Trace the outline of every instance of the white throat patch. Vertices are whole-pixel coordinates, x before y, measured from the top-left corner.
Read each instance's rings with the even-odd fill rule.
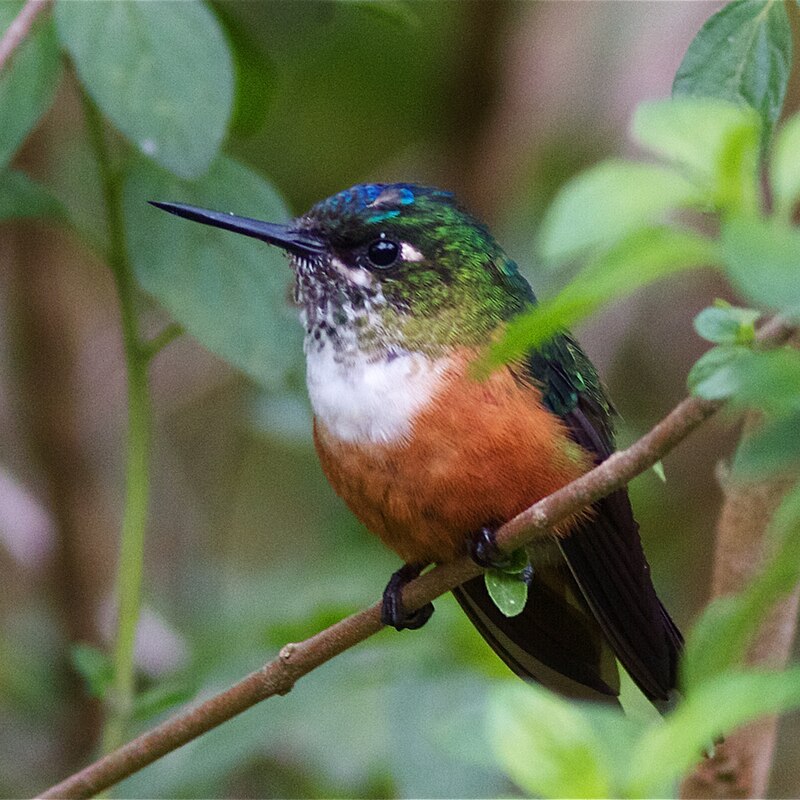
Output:
[[[381,444],[401,442],[410,436],[414,419],[437,391],[449,364],[447,358],[431,359],[420,353],[401,353],[387,358],[355,351],[344,361],[336,358],[332,346],[307,348],[307,384],[312,407],[320,422],[335,436],[347,442]]]

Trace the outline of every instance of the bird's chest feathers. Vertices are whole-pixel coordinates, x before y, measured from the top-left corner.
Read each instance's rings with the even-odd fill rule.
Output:
[[[411,434],[415,417],[426,407],[439,388],[448,366],[447,358],[432,359],[420,353],[396,352],[380,355],[358,351],[338,352],[331,346],[316,346],[313,342],[307,349],[307,381],[310,400],[316,417],[334,437],[344,442],[355,444],[391,444],[406,441]]]
[[[500,525],[537,500],[579,476],[591,463],[584,452],[570,441],[562,422],[544,407],[538,387],[517,381],[509,370],[500,370],[481,383],[468,374],[472,354],[452,353],[448,359],[432,360],[409,355],[379,365],[368,361],[342,371],[337,363],[325,360],[323,351],[310,359],[309,385],[316,414],[315,441],[322,467],[331,484],[368,529],[377,534],[406,561],[445,560],[463,552],[465,537],[485,525]]]

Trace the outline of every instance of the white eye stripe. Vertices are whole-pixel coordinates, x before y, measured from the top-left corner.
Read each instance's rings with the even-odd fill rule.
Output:
[[[400,247],[400,254],[403,261],[410,262],[416,262],[424,260],[423,254],[415,247],[407,242],[401,242]]]
[[[334,256],[331,260],[331,266],[338,272],[350,281],[358,286],[365,287],[371,286],[372,282],[372,277],[366,270],[360,269],[353,269],[349,267],[338,258]]]

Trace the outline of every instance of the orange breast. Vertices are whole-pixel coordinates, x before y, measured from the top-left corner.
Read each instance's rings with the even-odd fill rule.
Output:
[[[508,369],[497,372],[481,383],[466,375],[470,354],[464,353],[455,363],[429,405],[414,418],[410,437],[401,442],[384,445],[341,442],[316,419],[314,434],[318,453],[327,479],[364,525],[407,562],[445,561],[465,552],[466,537],[484,525],[499,525],[548,494],[581,475],[590,465],[590,457],[569,439],[562,422],[542,406],[540,390],[516,380]]]

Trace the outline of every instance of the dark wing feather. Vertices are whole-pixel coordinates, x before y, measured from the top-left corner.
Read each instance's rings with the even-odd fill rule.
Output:
[[[678,656],[683,642],[679,631],[657,597],[627,494],[624,488],[593,504],[594,514],[559,542],[560,549],[585,598],[624,667],[646,695],[659,705],[668,702],[676,685]],[[530,360],[531,377],[543,388],[545,402],[564,419],[574,440],[594,455],[598,463],[607,458],[614,450],[611,422],[613,411],[591,363],[572,339],[564,335],[556,338]],[[575,392],[565,391],[571,385]]]
[[[533,679],[568,696],[615,701],[619,688],[615,654],[640,688],[659,708],[668,704],[676,682],[677,659],[682,645],[681,635],[655,593],[626,490],[620,490],[594,504],[592,516],[582,521],[568,536],[557,541],[564,563],[559,566],[546,558],[544,566],[535,564],[535,576],[524,611],[516,617],[506,619],[489,598],[482,577],[461,586],[453,593],[473,623],[496,652],[519,676]],[[572,339],[562,334],[531,355],[524,371],[515,371],[519,378],[533,381],[542,389],[544,401],[553,412],[563,418],[573,439],[601,462],[613,452],[612,407],[589,360]]]

